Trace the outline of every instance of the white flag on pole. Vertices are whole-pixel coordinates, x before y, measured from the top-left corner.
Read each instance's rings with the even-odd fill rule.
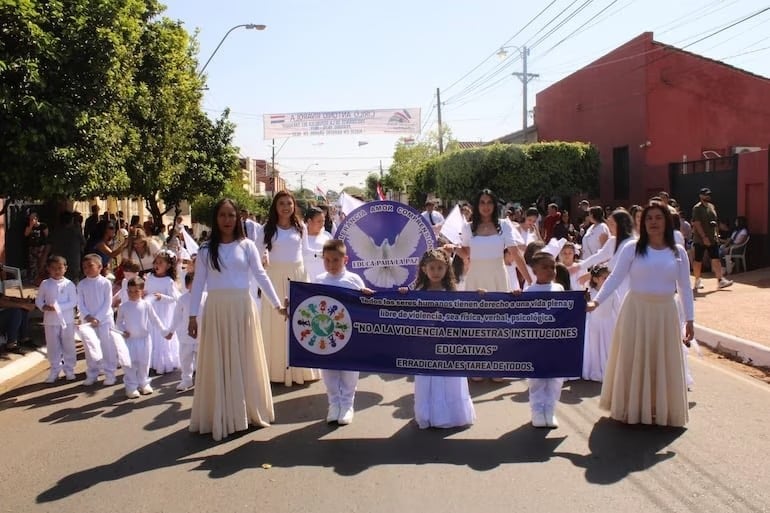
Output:
[[[364,202],[353,197],[344,192],[342,192],[339,197],[340,208],[343,214],[347,216],[351,212],[357,208],[364,204]]]
[[[459,205],[455,205],[455,206],[446,218],[439,233],[449,239],[454,244],[461,245],[462,241],[462,232],[465,221]]]

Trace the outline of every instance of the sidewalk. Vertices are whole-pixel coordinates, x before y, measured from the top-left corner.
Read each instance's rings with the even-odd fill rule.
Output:
[[[770,368],[770,295],[770,267],[729,276],[735,283],[729,288],[717,290],[714,275],[704,274],[704,287],[695,294],[695,337],[701,343],[716,351],[728,354],[754,366]],[[47,366],[43,331],[39,323],[43,317],[37,310],[31,316],[30,335],[36,347],[23,348],[23,354],[11,353],[0,353],[0,396]],[[24,288],[24,297],[34,297],[37,288],[28,286]],[[18,297],[19,291],[11,288],[7,295]]]

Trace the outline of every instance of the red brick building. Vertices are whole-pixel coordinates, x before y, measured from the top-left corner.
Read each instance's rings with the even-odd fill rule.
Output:
[[[770,219],[768,208],[768,186],[770,172],[767,149],[770,142],[770,79],[655,41],[652,33],[646,32],[537,94],[535,121],[539,141],[557,140],[592,142],[601,154],[600,203],[613,206],[642,203],[660,190],[670,190],[681,202],[686,213],[697,200],[697,191],[702,185],[715,188],[715,202],[725,216],[747,215],[752,233],[762,240],[762,261],[768,257],[764,241]],[[749,159],[732,156],[745,151],[758,152]]]

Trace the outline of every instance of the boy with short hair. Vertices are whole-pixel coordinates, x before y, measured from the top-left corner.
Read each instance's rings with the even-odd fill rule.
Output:
[[[46,267],[49,277],[41,283],[35,302],[37,308],[44,312],[43,321],[48,359],[51,367],[49,375],[46,379],[45,383],[55,383],[63,369],[68,382],[75,379],[76,350],[74,334],[75,308],[78,299],[76,287],[65,275],[67,271],[67,263],[65,258],[57,255],[51,255],[47,258]]]
[[[353,371],[322,369],[322,377],[327,390],[329,407],[326,419],[328,423],[336,422],[341,425],[347,425],[352,422],[354,415],[353,403],[359,375],[359,371]],[[334,286],[357,290],[366,295],[372,295],[374,291],[366,287],[362,279],[356,274],[345,269],[348,259],[344,242],[335,238],[325,242],[322,250],[322,254],[325,272],[315,278],[314,283]]]
[[[123,271],[123,278],[121,282],[120,290],[113,296],[113,306],[117,306],[121,303],[128,301],[127,288],[129,280],[139,275],[141,268],[139,263],[136,260],[128,258],[130,259],[124,259],[121,263],[121,267]]]
[[[117,350],[110,331],[114,327],[113,312],[111,307],[112,297],[112,284],[108,279],[101,275],[102,264],[101,257],[97,254],[92,253],[84,256],[82,262],[82,266],[85,277],[77,286],[78,302],[81,323],[86,323],[91,325],[96,333],[102,352],[102,360],[95,360],[86,346],[86,361],[87,365],[85,385],[90,386],[96,382],[101,367],[105,375],[104,386],[110,386],[115,384],[118,359]]]
[[[534,427],[541,427],[558,428],[558,421],[554,413],[556,404],[560,397],[564,378],[528,378],[529,400],[531,411],[531,422]],[[537,281],[526,288],[525,292],[564,292],[562,285],[554,282],[556,275],[556,264],[554,256],[543,251],[539,251],[532,256],[532,271]]]
[[[149,373],[152,344],[150,336],[152,324],[159,328],[162,333],[168,331],[161,321],[148,301],[143,299],[145,280],[137,276],[128,280],[127,285],[128,301],[120,305],[117,318],[117,328],[125,338],[131,360],[131,366],[124,369],[124,381],[126,396],[132,399],[137,398],[142,394],[152,394],[153,390],[150,384]],[[170,339],[172,333],[168,333],[165,338]]]

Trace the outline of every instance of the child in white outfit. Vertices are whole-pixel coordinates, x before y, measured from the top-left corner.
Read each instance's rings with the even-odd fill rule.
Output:
[[[620,302],[617,293],[613,293],[610,299],[603,303],[593,311],[587,314],[587,327],[585,337],[585,345],[582,377],[587,380],[603,382],[606,366],[611,345]],[[595,298],[609,275],[609,270],[606,265],[600,264],[592,268],[590,282],[590,295],[591,299]]]
[[[100,369],[105,373],[104,386],[114,385],[116,381],[115,375],[118,363],[117,350],[110,330],[114,327],[113,312],[111,307],[112,299],[112,285],[110,281],[101,275],[102,263],[101,257],[97,254],[92,253],[84,256],[82,266],[85,278],[78,283],[77,288],[80,322],[90,324],[98,336],[102,354],[102,360],[95,360],[86,347],[86,361],[87,365],[85,385],[89,386],[96,383]]]
[[[329,406],[326,420],[330,423],[335,422],[341,425],[346,425],[352,422],[354,415],[354,398],[359,376],[359,371],[323,369],[321,373],[327,392]],[[322,251],[323,261],[325,272],[312,279],[314,283],[334,286],[357,290],[366,295],[370,295],[374,292],[367,288],[362,280],[358,275],[347,270],[345,266],[348,260],[344,243],[336,239],[325,241]]]
[[[77,304],[77,291],[75,286],[65,275],[67,268],[66,259],[60,256],[52,255],[47,258],[46,268],[50,277],[41,283],[35,301],[37,308],[44,312],[43,322],[46,342],[47,356],[51,367],[46,383],[54,383],[59,377],[63,369],[68,382],[75,379],[76,350],[74,334],[75,322],[74,308]]]
[[[469,392],[468,381],[466,377],[415,375],[414,407],[415,421],[421,429],[432,427],[437,428],[447,428],[469,426],[475,422],[475,412]],[[415,289],[429,291],[456,291],[454,275],[447,256],[442,250],[429,250],[421,257]],[[407,293],[409,289],[402,287],[398,292]]]
[[[194,276],[194,272],[185,273],[184,281],[187,292],[181,296],[177,302],[174,314],[172,328],[176,333],[179,341],[181,382],[176,387],[178,391],[182,392],[187,390],[193,386],[193,376],[196,366],[198,346],[198,339],[189,336],[188,331],[188,325],[191,308],[190,307],[190,302],[192,298],[191,292]],[[206,293],[204,292],[201,299],[201,303],[198,309],[198,313],[197,319],[199,328],[201,324],[201,315],[206,298]]]
[[[545,427],[554,428],[558,427],[558,421],[555,415],[555,407],[560,397],[564,378],[528,378],[529,390],[529,399],[532,417],[531,422],[534,427]],[[555,276],[555,259],[551,254],[541,251],[532,256],[532,270],[537,281],[524,290],[526,292],[563,292],[565,288],[554,282]]]
[[[154,391],[150,385],[149,373],[152,344],[150,336],[152,327],[156,327],[161,333],[169,331],[162,323],[149,302],[142,297],[145,283],[141,277],[135,277],[128,280],[127,287],[128,301],[120,305],[117,318],[117,328],[125,338],[131,360],[131,366],[124,369],[124,382],[127,398],[138,398],[140,394],[150,394]],[[167,333],[166,339],[171,338],[171,333]]]

